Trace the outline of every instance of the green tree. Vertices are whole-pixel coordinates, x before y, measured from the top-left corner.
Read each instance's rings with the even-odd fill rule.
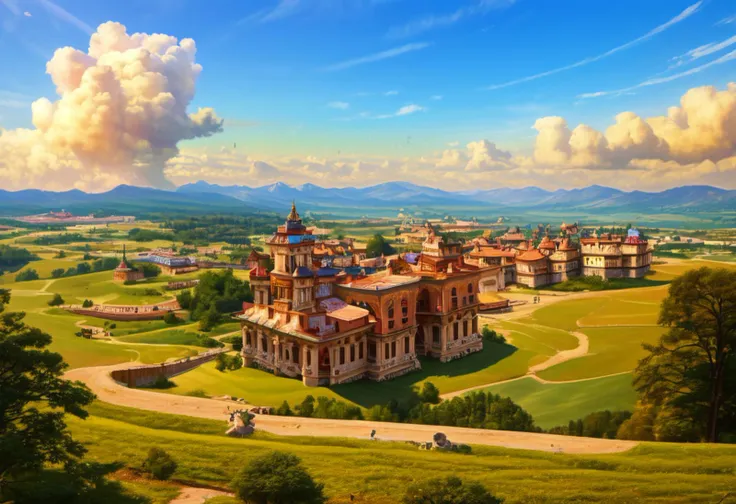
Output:
[[[682,274],[671,283],[668,294],[661,304],[659,323],[668,329],[657,345],[643,345],[649,354],[640,361],[635,371],[634,385],[644,403],[657,405],[680,420],[689,418],[699,430],[703,439],[709,442],[719,442],[722,425],[736,416],[736,335],[736,271],[705,267]],[[732,422],[728,422],[732,430],[736,428]]]
[[[51,277],[55,279],[57,278],[61,278],[64,274],[64,271],[66,271],[62,268],[57,268],[51,271]]]
[[[384,255],[391,255],[396,253],[396,251],[385,239],[381,234],[374,234],[368,241],[366,247],[366,256],[370,258],[377,257]]]
[[[165,323],[171,325],[175,325],[179,323],[180,321],[175,312],[171,311],[169,311],[164,317],[164,319],[163,319]]]
[[[30,268],[26,270],[19,273],[15,278],[16,282],[36,280],[39,279],[39,275],[35,269]]]
[[[160,480],[168,480],[176,470],[178,466],[174,460],[167,452],[162,449],[154,447],[150,449],[146,458],[143,463],[143,469],[154,478]]]
[[[276,451],[253,459],[248,465],[241,470],[231,483],[232,488],[239,499],[250,504],[321,504],[328,501],[323,492],[323,485],[315,482],[311,476],[301,464],[301,460],[295,455]]]
[[[92,267],[87,263],[86,262],[82,262],[82,263],[77,264],[76,271],[77,274],[84,274],[89,273],[92,271]]]
[[[4,312],[4,305],[10,301],[10,291],[0,289],[0,501],[5,502],[13,492],[14,485],[22,485],[26,481],[33,481],[47,463],[61,466],[70,474],[79,469],[79,459],[85,452],[84,447],[73,439],[66,426],[64,419],[67,414],[83,418],[88,417],[84,407],[94,399],[94,395],[80,382],[71,382],[62,378],[64,370],[68,367],[61,355],[50,351],[46,348],[51,342],[51,336],[38,329],[27,326],[23,321],[25,314],[21,312]]]
[[[424,382],[422,389],[419,395],[421,402],[436,404],[440,402],[440,391],[433,383],[429,382]]]
[[[51,300],[49,300],[47,304],[50,306],[59,306],[65,303],[62,297],[59,293],[55,293]]]
[[[159,276],[161,272],[161,270],[157,265],[149,263],[143,263],[136,267],[141,269],[143,273],[145,278],[153,278]]]
[[[445,478],[434,479],[415,484],[409,487],[402,501],[403,504],[501,504],[504,500],[494,496],[481,484],[477,482],[463,482],[459,477],[452,476]]]

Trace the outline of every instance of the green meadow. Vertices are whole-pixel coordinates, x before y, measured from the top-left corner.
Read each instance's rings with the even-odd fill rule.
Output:
[[[481,482],[508,504],[601,502],[612,503],[716,503],[733,488],[736,447],[728,446],[644,443],[627,452],[603,455],[577,455],[518,450],[474,445],[472,455],[421,450],[407,443],[335,438],[281,437],[261,432],[243,440],[223,436],[226,423],[130,409],[97,402],[90,407],[91,416],[84,421],[71,417],[68,421],[75,438],[85,443],[88,449],[87,459],[103,462],[119,462],[132,469],[140,469],[148,449],[158,446],[170,453],[179,465],[173,480],[225,489],[236,472],[253,457],[275,450],[290,452],[299,456],[314,478],[324,484],[330,503],[357,502],[380,504],[398,504],[409,484],[455,473],[462,467],[462,478]],[[163,500],[148,502],[166,502],[168,485],[154,485],[149,489],[134,485],[126,486],[130,492],[145,492]],[[221,498],[222,503],[234,501]]]

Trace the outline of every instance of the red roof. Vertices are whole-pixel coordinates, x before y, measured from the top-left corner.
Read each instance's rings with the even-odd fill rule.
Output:
[[[121,264],[120,262],[116,269],[120,270],[123,269],[130,269],[128,265],[126,264],[125,260],[121,260]]]
[[[259,265],[259,266],[254,269],[251,270],[249,274],[250,277],[264,278],[269,276],[268,273],[264,267]]]
[[[550,237],[546,236],[541,240],[541,241],[538,248],[543,249],[549,249],[553,250],[555,249],[555,245],[553,241],[548,238]]]
[[[532,249],[525,252],[517,257],[517,261],[530,261],[528,262],[539,260],[547,257],[536,249]]]

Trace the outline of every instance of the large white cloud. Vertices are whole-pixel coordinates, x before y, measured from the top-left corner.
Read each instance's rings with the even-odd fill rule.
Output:
[[[35,128],[0,132],[0,177],[9,182],[9,188],[74,186],[85,189],[101,189],[120,183],[164,187],[171,186],[164,173],[167,161],[177,155],[179,141],[210,135],[222,130],[222,122],[211,108],[202,108],[191,114],[186,111],[194,96],[196,81],[203,67],[195,63],[196,47],[194,41],[161,34],[128,34],[120,23],[106,22],[91,35],[88,53],[69,47],[58,49],[46,67],[60,97],[54,102],[42,97],[32,104],[32,118]]]

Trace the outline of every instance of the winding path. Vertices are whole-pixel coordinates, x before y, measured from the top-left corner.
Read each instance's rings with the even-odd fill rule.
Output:
[[[581,454],[622,452],[634,447],[639,443],[627,441],[563,436],[557,435],[467,428],[368,421],[323,419],[258,415],[255,420],[256,429],[284,436],[343,437],[369,440],[371,431],[375,430],[377,439],[387,441],[405,441],[426,442],[431,441],[433,434],[438,431],[444,432],[452,442],[551,452],[577,453]],[[111,370],[129,367],[129,362],[112,366],[78,368],[65,373],[68,379],[82,381],[104,402],[151,411],[175,414],[223,421],[223,432],[225,432],[228,408],[239,409],[244,405],[231,401],[200,398],[160,393],[149,390],[127,388],[114,381],[110,375]]]

